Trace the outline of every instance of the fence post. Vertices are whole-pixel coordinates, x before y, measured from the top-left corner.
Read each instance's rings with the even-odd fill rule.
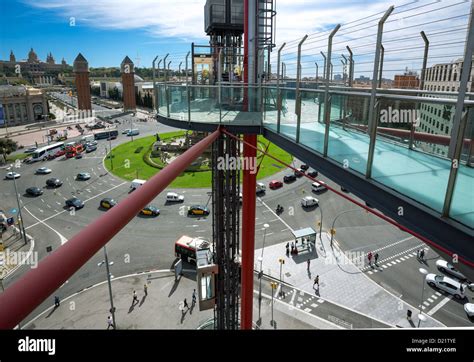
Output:
[[[301,100],[300,93],[301,71],[301,48],[303,44],[309,35],[305,35],[302,39],[298,45],[297,69],[295,97],[295,111],[297,118],[296,139],[296,143],[299,143],[300,134],[301,114]]]
[[[281,52],[286,45],[286,43],[283,43],[281,47],[279,48],[277,58],[277,91],[276,89],[277,95],[277,133],[280,133],[281,115],[281,108],[282,102],[280,88],[280,76],[281,66],[280,62],[281,58]]]

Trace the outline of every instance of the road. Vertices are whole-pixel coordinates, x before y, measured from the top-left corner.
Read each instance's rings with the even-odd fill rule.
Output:
[[[278,190],[269,190],[257,199],[256,224],[256,249],[263,248],[264,224],[271,225],[266,232],[265,246],[280,244],[292,239],[292,230],[312,226],[315,230],[323,212],[323,229],[329,229],[337,216],[336,231],[337,244],[343,251],[360,251],[364,256],[369,251],[378,251],[380,255],[380,271],[361,267],[361,271],[392,293],[414,305],[419,305],[423,283],[418,261],[413,256],[407,257],[423,245],[420,241],[355,206],[332,192],[311,193],[311,181],[303,178]],[[47,256],[46,247],[51,246],[54,250],[103,213],[99,208],[99,200],[104,197],[112,197],[119,202],[128,196],[130,188],[129,182],[125,182],[107,173],[103,167],[103,159],[108,142],[100,140],[96,151],[86,155],[83,159],[60,159],[32,165],[22,165],[19,171],[22,175],[17,181],[18,190],[22,194],[26,188],[33,186],[44,187],[46,178],[57,177],[65,182],[58,190],[45,189],[42,197],[30,198],[22,196],[23,214],[28,233],[34,237],[39,260]],[[109,260],[114,262],[110,271],[115,277],[147,270],[170,268],[174,262],[174,241],[181,235],[199,236],[210,239],[212,234],[212,218],[189,218],[180,212],[182,205],[165,205],[165,192],[152,202],[161,209],[161,215],[156,218],[136,217],[115,236],[107,246]],[[444,297],[425,285],[425,312],[449,326],[473,326],[472,322],[468,320],[459,302]],[[104,258],[101,250],[79,270],[57,293],[61,298],[105,279],[105,267],[98,266]],[[138,122],[129,115],[120,119],[120,129],[130,128],[130,120],[134,120],[134,128],[140,129],[140,137],[174,130],[166,126],[149,122]],[[192,189],[182,190],[168,189],[185,195],[184,206],[194,204],[207,204],[209,200],[208,189]],[[0,180],[0,191],[2,202],[0,208],[8,210],[16,207],[12,180]],[[72,214],[64,208],[65,199],[76,196],[86,202],[86,207]],[[300,206],[300,198],[312,194],[320,200],[320,208],[305,210]],[[42,166],[47,166],[53,170],[52,175],[36,176],[33,171]],[[3,283],[8,286],[28,269],[25,265]],[[427,269],[436,272],[434,265],[437,255],[429,250]],[[88,181],[76,181],[74,177],[78,172],[89,172],[93,177]],[[279,203],[286,208],[282,215],[276,215],[274,211]],[[52,301],[46,300],[32,315],[44,310]],[[113,141],[114,146],[128,140],[123,134]],[[339,187],[326,177],[320,174],[320,179],[334,187]],[[282,178],[285,172],[280,172],[265,181]],[[401,260],[393,265],[387,265],[397,260]]]

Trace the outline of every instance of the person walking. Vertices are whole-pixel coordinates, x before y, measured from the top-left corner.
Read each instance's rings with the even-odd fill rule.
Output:
[[[194,306],[196,303],[196,291],[194,288],[192,296],[192,305]]]
[[[187,300],[185,297],[183,306],[188,309],[189,309],[188,302],[187,304]]]
[[[144,285],[144,293],[146,297],[148,293],[147,294],[148,287],[146,283]]]
[[[308,259],[307,262],[307,269],[309,272],[310,268],[310,259]]]
[[[374,257],[374,261],[377,266],[377,264],[379,258],[379,254],[377,253],[375,253]]]
[[[419,254],[420,256],[420,258],[423,262],[425,254],[425,253],[424,249],[421,249]]]
[[[368,255],[368,260],[370,266],[372,263],[372,259],[373,255],[372,252],[369,252]]]
[[[319,275],[317,275],[314,280],[313,287],[317,284],[319,289]]]
[[[116,328],[114,327],[112,317],[109,315],[107,319],[107,323],[108,325],[107,330],[112,327],[114,329]]]
[[[54,298],[55,308],[59,307],[60,305],[60,300],[58,296],[55,296]]]
[[[139,301],[138,302],[138,297],[136,292],[134,289],[133,294],[132,306],[133,305],[135,304],[135,302],[138,303]]]

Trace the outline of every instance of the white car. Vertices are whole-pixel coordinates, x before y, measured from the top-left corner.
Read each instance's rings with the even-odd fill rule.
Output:
[[[324,182],[322,181],[318,182],[316,182],[312,183],[312,191],[314,192],[318,192],[322,191],[326,189],[326,186]]]
[[[467,303],[465,304],[464,305],[464,309],[468,316],[470,317],[474,317],[474,303]]]
[[[439,270],[444,273],[449,274],[450,274],[458,279],[462,281],[466,280],[467,278],[450,263],[444,260],[441,259],[436,261],[436,265]]]
[[[184,201],[184,197],[183,195],[179,195],[176,193],[172,192],[168,192],[166,196],[166,202],[182,202]]]
[[[46,167],[42,167],[36,170],[37,175],[38,174],[48,174],[52,172],[52,170]]]
[[[463,299],[466,297],[464,292],[466,287],[457,281],[448,277],[434,274],[435,273],[431,273],[426,276],[426,281],[431,287],[435,287],[448,293],[453,295],[456,299]]]
[[[315,198],[311,196],[307,196],[301,199],[301,203],[302,207],[306,208],[308,207],[312,207],[318,205],[319,203],[318,199]]]
[[[258,182],[256,185],[256,191],[257,195],[258,193],[262,193],[266,191],[266,185],[264,183]]]
[[[8,172],[5,177],[8,179],[16,179],[20,177],[21,175],[21,174],[14,172]]]

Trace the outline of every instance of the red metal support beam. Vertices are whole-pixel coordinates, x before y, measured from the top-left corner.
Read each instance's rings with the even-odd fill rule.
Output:
[[[255,239],[255,225],[256,203],[256,177],[257,173],[252,174],[250,170],[243,170],[243,195],[242,218],[242,260],[241,283],[241,329],[252,329],[253,299],[253,291]],[[244,135],[244,147],[243,152],[244,158],[248,160],[252,158],[256,159],[257,149],[257,135]]]
[[[4,291],[0,296],[0,329],[9,329],[13,328],[26,317],[42,302],[47,298],[63,284],[124,227],[147,205],[158,195],[196,159],[219,137],[221,131],[217,130],[184,153],[124,200],[85,228],[53,253],[41,261],[36,269],[32,269]]]

